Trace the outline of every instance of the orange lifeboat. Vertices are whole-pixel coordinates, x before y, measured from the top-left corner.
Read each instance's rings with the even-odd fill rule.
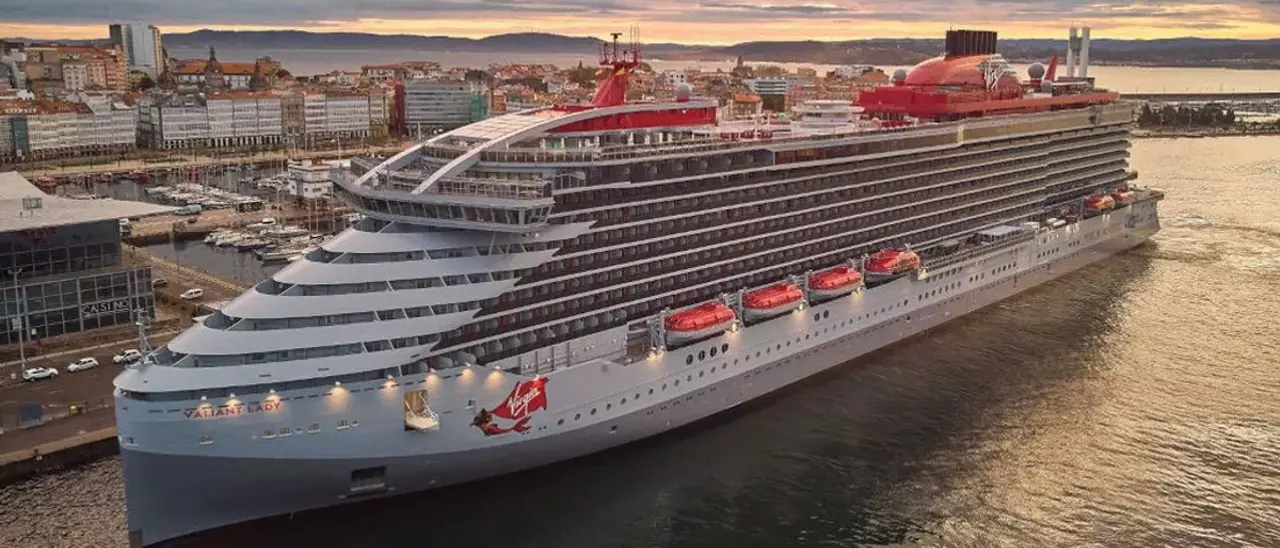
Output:
[[[667,342],[669,346],[673,346],[718,334],[728,330],[736,319],[734,311],[722,302],[710,302],[671,314],[666,318],[664,323],[667,333]]]
[[[814,274],[809,278],[809,287],[811,295],[815,298],[821,299],[832,298],[851,293],[857,289],[862,280],[862,276],[860,272],[852,267],[842,266]]]
[[[1127,189],[1119,189],[1111,193],[1110,197],[1114,200],[1115,208],[1124,207],[1130,205],[1132,202],[1132,192]]]
[[[748,320],[756,320],[776,316],[800,307],[804,302],[804,294],[796,285],[788,283],[783,283],[748,292],[743,296],[743,312]]]
[[[1095,194],[1085,199],[1084,209],[1086,216],[1096,215],[1105,212],[1110,211],[1115,208],[1115,199],[1109,195],[1103,194]]]
[[[882,250],[873,254],[867,259],[865,268],[866,272],[865,276],[867,282],[878,282],[887,281],[899,277],[912,271],[919,267],[920,261],[919,255],[912,251],[894,249],[890,248]]]

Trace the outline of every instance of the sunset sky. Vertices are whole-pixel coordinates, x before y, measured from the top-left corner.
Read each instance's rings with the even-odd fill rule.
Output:
[[[1098,38],[1159,38],[1189,36],[1228,38],[1280,38],[1280,0],[1171,0],[1167,1],[1067,0],[770,0],[760,3],[737,0],[651,0],[630,3],[620,0],[34,0],[10,3],[0,18],[0,36],[36,38],[105,38],[109,22],[138,21],[153,23],[166,32],[183,32],[204,28],[235,30],[292,29],[322,32],[345,31],[477,37],[512,32],[540,31],[572,35],[606,36],[608,32],[639,24],[643,41],[725,45],[748,40],[843,39],[882,37],[938,37],[947,26],[992,28],[1005,37],[1060,37],[1070,22],[1090,24]]]

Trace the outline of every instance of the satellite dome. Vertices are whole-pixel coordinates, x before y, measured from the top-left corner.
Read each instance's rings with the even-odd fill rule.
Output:
[[[1028,69],[1028,75],[1033,79],[1039,79],[1043,78],[1046,72],[1045,67],[1039,63],[1035,63],[1030,65]]]
[[[1053,82],[1049,80],[1045,80],[1040,83],[1041,92],[1046,93],[1052,93],[1053,89]]]
[[[895,70],[893,74],[892,80],[896,82],[904,82],[907,76],[907,72],[904,68],[900,68]]]
[[[675,93],[677,102],[685,102],[689,101],[692,95],[692,87],[687,83],[682,83],[677,86]]]

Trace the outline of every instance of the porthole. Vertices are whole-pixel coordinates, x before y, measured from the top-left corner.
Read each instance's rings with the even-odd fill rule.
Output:
[[[690,382],[691,382],[693,377],[690,373],[690,375],[688,375],[686,380]]]
[[[680,380],[676,378],[673,384],[673,387],[678,387],[680,382]]]
[[[714,348],[711,348],[709,352],[711,357],[715,357],[717,353],[717,348],[713,347]]]
[[[635,394],[633,399],[638,400],[640,399],[640,395],[641,394],[637,393]],[[650,393],[652,393],[652,390],[650,390]]]
[[[704,376],[704,372],[702,371],[700,371],[699,374],[699,378],[702,378]]]
[[[694,356],[693,355],[689,355],[686,359],[686,363],[691,365],[692,364],[694,360]]]
[[[594,408],[593,407],[590,411],[590,415],[595,415],[597,410]]]
[[[726,343],[721,345],[721,351],[723,352],[727,352],[729,348],[729,345]]]
[[[651,388],[648,391],[649,396],[654,394],[654,390],[655,389]]]
[[[607,403],[606,406],[606,410],[610,410],[612,406],[612,404],[611,403]]]
[[[822,317],[825,319],[829,318],[829,311],[825,311],[822,313]]]
[[[706,357],[706,352],[704,351],[700,351],[698,355],[698,360],[701,361],[705,359]]]
[[[665,382],[661,387],[662,390],[666,390],[667,389],[667,385]]]
[[[557,424],[559,425],[563,425],[564,423],[564,419],[562,418],[558,420]]]
[[[820,314],[814,314],[813,319],[816,322],[820,320],[821,318]]]
[[[577,414],[575,414],[575,421],[580,420],[581,416],[581,414],[579,413]]]
[[[627,398],[622,398],[620,402],[620,405],[625,405],[627,401]]]

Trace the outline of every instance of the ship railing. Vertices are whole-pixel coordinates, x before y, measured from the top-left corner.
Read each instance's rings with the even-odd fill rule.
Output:
[[[926,272],[947,267],[957,263],[964,262],[979,256],[988,254],[1026,242],[1034,240],[1036,233],[1028,230],[993,240],[976,247],[966,249],[950,254],[928,258],[921,261],[922,269]]]

